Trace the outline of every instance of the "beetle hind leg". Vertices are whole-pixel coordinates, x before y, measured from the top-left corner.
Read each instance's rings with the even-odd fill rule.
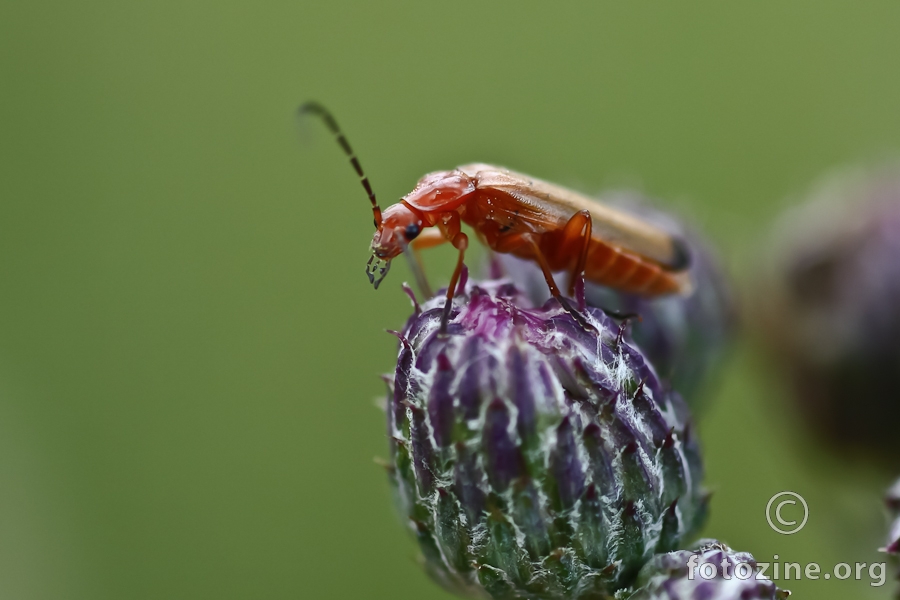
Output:
[[[551,294],[582,328],[588,331],[597,331],[587,320],[583,314],[576,309],[566,297],[562,295],[554,280],[550,266],[544,253],[541,249],[534,235],[530,234],[521,234],[521,241],[530,246],[537,262],[540,267]]]

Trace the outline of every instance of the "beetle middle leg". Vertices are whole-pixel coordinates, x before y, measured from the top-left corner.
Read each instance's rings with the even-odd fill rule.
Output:
[[[575,289],[577,277],[584,272],[592,233],[592,220],[589,210],[581,210],[572,216],[563,228],[560,235],[555,253],[558,262],[565,257],[577,252],[578,257],[571,272],[568,290],[568,295],[573,297]]]

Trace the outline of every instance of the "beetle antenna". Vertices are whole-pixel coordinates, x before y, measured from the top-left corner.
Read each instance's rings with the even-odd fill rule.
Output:
[[[322,105],[314,101],[303,103],[299,108],[297,112],[300,117],[306,114],[312,114],[322,119],[325,124],[332,133],[343,150],[360,179],[360,181],[366,192],[372,205],[374,220],[376,228],[380,227],[382,221],[381,210],[377,202],[375,194],[355,154],[332,114]]]

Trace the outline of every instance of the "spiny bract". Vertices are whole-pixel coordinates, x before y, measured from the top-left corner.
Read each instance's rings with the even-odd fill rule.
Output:
[[[624,340],[619,326],[597,309],[585,312],[596,330],[587,332],[554,300],[533,308],[512,284],[494,281],[471,286],[455,299],[447,336],[438,332],[443,298],[434,298],[418,308],[400,335],[401,344],[387,409],[391,452],[390,474],[400,511],[419,542],[428,574],[449,590],[468,597],[576,600],[607,597],[631,582],[640,568],[653,554],[677,548],[702,523],[706,506],[699,450],[689,430],[687,411],[678,394],[665,390],[639,351]]]
[[[683,550],[656,556],[640,571],[636,590],[618,592],[616,600],[783,600],[789,596],[790,592],[778,589],[772,581],[758,575],[757,563],[751,554],[734,551],[725,544],[712,540],[699,541],[696,551]]]

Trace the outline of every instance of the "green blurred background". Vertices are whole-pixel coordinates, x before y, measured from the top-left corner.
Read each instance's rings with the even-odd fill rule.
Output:
[[[4,2],[0,13],[0,598],[226,598],[447,598],[415,564],[415,548],[392,511],[386,479],[371,459],[386,452],[383,418],[371,401],[384,390],[377,374],[390,370],[396,342],[382,330],[400,326],[410,308],[398,285],[409,275],[400,264],[376,294],[362,274],[372,227],[367,202],[343,156],[317,123],[300,142],[292,111],[305,98],[325,101],[344,125],[385,206],[408,191],[421,174],[471,161],[490,161],[592,192],[611,185],[637,185],[703,225],[737,278],[748,287],[772,218],[834,165],[881,159],[900,149],[900,5],[895,1],[613,2],[425,3],[181,2]],[[766,374],[764,359],[745,342],[737,347],[701,423],[714,499],[707,532],[765,560],[844,562],[881,560],[873,550],[882,540],[881,489],[891,478],[858,460],[835,460],[814,446],[785,405],[785,387]],[[798,535],[783,537],[767,528],[764,511],[768,498],[783,489],[802,493],[812,508],[808,526]],[[866,582],[783,582],[801,598],[888,598],[888,586],[874,591]],[[427,256],[432,279],[447,278],[453,256],[440,249]]]

